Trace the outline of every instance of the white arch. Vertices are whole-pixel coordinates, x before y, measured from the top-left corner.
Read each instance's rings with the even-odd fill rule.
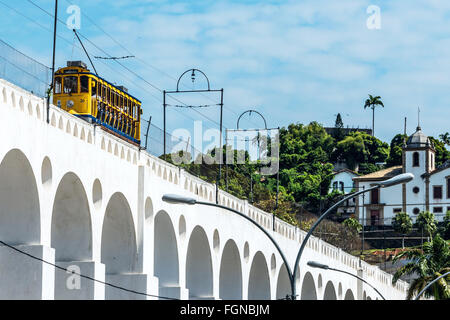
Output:
[[[220,299],[229,300],[242,300],[242,274],[241,261],[239,251],[237,246],[235,242],[231,239],[227,241],[224,247],[221,260],[219,278],[219,295]]]
[[[268,300],[271,298],[270,281],[269,273],[267,264],[266,259],[261,251],[258,251],[253,258],[249,276],[248,293],[248,300]]]
[[[331,280],[329,281],[328,281],[326,286],[325,288],[323,300],[337,300],[336,291],[334,286]]]
[[[351,289],[348,289],[346,292],[344,299],[345,300],[355,300],[354,295]]]
[[[40,243],[41,232],[40,221],[40,206],[37,185],[33,170],[27,158],[23,152],[17,149],[13,149],[6,154],[0,164],[0,231],[1,239],[11,245],[26,244],[36,244]]]
[[[307,272],[304,277],[302,283],[301,296],[301,300],[317,300],[317,293],[315,284],[314,279],[311,273]]]
[[[197,225],[192,232],[189,241],[186,262],[186,286],[189,291],[190,299],[209,298],[213,298],[213,275],[212,262],[209,242],[206,234],[203,228]]]
[[[55,251],[55,261],[88,261],[92,259],[92,229],[88,198],[84,187],[80,179],[76,174],[69,172],[64,175],[58,186],[53,203],[51,230],[51,244]]]
[[[106,265],[106,274],[112,274],[131,273],[135,271],[136,265],[136,237],[133,219],[130,207],[125,197],[122,193],[118,192],[112,195],[107,205],[102,228],[101,253],[101,262]]]
[[[159,287],[171,287],[179,285],[179,266],[178,249],[174,227],[169,215],[164,211],[160,211],[155,215],[154,230],[154,274],[159,280]]]
[[[279,272],[277,280],[276,299],[282,299],[286,298],[287,295],[291,295],[292,292],[289,277],[286,266],[283,262],[283,264],[280,269]]]
[[[19,149],[13,149],[6,154],[0,164],[0,239],[10,245],[29,245],[35,253],[36,244],[40,244],[41,233],[40,220],[40,208],[39,197],[36,180],[31,166],[26,156]],[[5,246],[0,246],[0,299],[42,299],[42,278],[44,273],[50,278],[54,273],[46,272],[42,263],[26,256],[13,251]],[[21,246],[21,250],[27,250],[25,246]]]

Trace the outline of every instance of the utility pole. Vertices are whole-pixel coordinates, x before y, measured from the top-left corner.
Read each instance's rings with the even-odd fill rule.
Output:
[[[58,0],[55,0],[55,5],[54,24],[53,45],[52,67],[52,80],[51,84],[50,89],[47,95],[47,123],[49,123],[49,121],[50,97],[51,93],[53,90],[54,86],[55,62],[56,42],[57,29],[58,15]]]

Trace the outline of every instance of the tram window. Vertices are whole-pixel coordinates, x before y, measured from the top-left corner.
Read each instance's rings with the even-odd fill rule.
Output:
[[[110,103],[110,88],[107,88],[107,89],[106,93],[107,91],[106,98],[107,102]]]
[[[119,102],[119,106],[121,110],[122,112],[123,110],[123,97],[124,96],[120,95]]]
[[[102,86],[102,96],[104,101],[106,101],[106,88],[103,84]]]
[[[101,87],[97,86],[97,81],[93,79],[91,80],[92,88],[92,97],[95,97],[100,96],[100,88]],[[98,88],[98,93],[97,91]]]
[[[64,93],[69,93],[67,94],[74,93],[78,93],[78,77],[74,76],[67,76],[65,77],[64,78]]]
[[[81,76],[80,79],[80,92],[83,93],[89,92],[89,78],[86,76]]]
[[[55,77],[54,82],[54,93],[56,94],[60,94],[61,92],[62,78],[60,77]]]

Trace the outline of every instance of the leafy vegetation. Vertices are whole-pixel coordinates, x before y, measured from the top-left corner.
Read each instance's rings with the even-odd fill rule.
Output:
[[[400,253],[394,256],[393,263],[395,263],[402,259],[406,259],[408,262],[398,269],[394,275],[392,282],[394,284],[404,275],[408,275],[417,274],[416,278],[412,280],[407,295],[408,300],[413,298],[429,284],[442,275],[450,271],[450,248],[448,243],[441,236],[437,231],[437,223],[432,213],[425,211],[419,214],[415,225],[423,231],[428,233],[430,237],[430,241],[423,244],[422,248],[411,248]],[[437,299],[450,299],[450,287],[447,283],[450,279],[450,274],[433,283],[424,293],[425,297]]]
[[[260,173],[261,163],[250,161],[249,154],[243,150],[232,150],[235,160],[241,156],[245,159],[244,164],[231,164],[222,167],[222,173],[219,187],[242,199],[246,199],[254,205],[292,224],[308,230],[314,215],[303,218],[305,214],[312,213],[317,215],[337,201],[342,197],[342,193],[337,191],[329,192],[330,183],[333,176],[333,164],[339,162],[346,162],[348,167],[352,169],[359,169],[359,174],[366,174],[387,167],[401,164],[402,148],[406,135],[396,134],[389,144],[363,132],[355,131],[349,133],[343,129],[342,118],[339,113],[336,119],[335,128],[342,129],[329,135],[317,121],[306,124],[296,123],[280,129],[279,134],[279,147],[280,151],[279,168],[279,184],[277,184],[277,175],[265,176]],[[180,165],[189,172],[211,183],[216,183],[218,176],[219,168],[218,164],[207,164],[212,162],[210,158],[216,156],[213,150],[210,156],[201,155],[206,159],[198,162],[192,161],[190,154],[180,153],[176,155],[190,160]],[[358,234],[352,231],[352,226],[348,220],[343,226],[325,226],[333,232],[322,232],[328,235],[326,240],[333,244],[338,245],[337,234],[355,237],[353,250],[356,246]],[[436,160],[438,165],[450,157],[450,153],[445,147],[445,141],[432,139],[436,149]],[[172,161],[171,156],[167,155],[165,160]],[[226,149],[222,149],[225,160]]]

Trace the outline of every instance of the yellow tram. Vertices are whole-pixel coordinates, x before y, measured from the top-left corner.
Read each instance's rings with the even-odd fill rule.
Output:
[[[57,106],[68,112],[84,119],[91,123],[95,123],[111,133],[119,136],[135,144],[140,144],[140,131],[141,127],[140,122],[142,112],[141,101],[129,94],[127,89],[122,86],[116,86],[96,75],[90,72],[82,61],[67,61],[67,67],[58,69],[55,74],[54,86],[53,91],[54,96],[53,101]]]

